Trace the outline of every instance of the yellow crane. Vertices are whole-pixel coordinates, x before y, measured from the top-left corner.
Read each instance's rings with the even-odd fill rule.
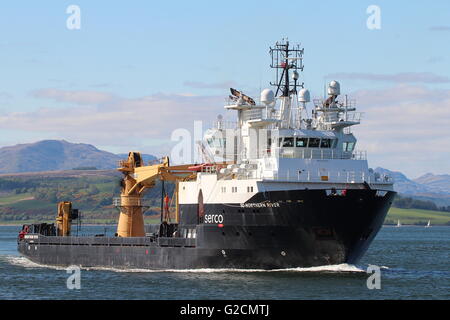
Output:
[[[189,169],[190,165],[169,166],[169,157],[164,157],[161,163],[150,165],[144,165],[140,152],[130,152],[127,160],[121,161],[118,170],[124,174],[121,185],[122,185],[120,201],[116,203],[120,209],[120,213],[117,231],[118,237],[141,237],[145,236],[142,196],[147,189],[154,187],[157,180],[166,181],[174,181],[176,186],[175,188],[176,206],[176,224],[179,220],[178,205],[178,181],[195,178],[196,173]]]

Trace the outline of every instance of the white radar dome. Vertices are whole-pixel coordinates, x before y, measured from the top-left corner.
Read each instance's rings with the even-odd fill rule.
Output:
[[[340,86],[339,82],[333,80],[333,81],[330,82],[328,88],[328,94],[331,95],[340,95]]]
[[[299,102],[301,102],[305,103],[310,102],[310,91],[304,88],[299,91],[298,98]]]
[[[269,105],[274,103],[275,101],[275,97],[274,92],[270,89],[264,89],[261,93],[261,102]]]

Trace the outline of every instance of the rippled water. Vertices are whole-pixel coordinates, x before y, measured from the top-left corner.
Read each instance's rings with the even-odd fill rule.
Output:
[[[104,268],[90,268],[81,270],[81,290],[70,290],[65,286],[68,275],[64,268],[45,267],[34,263],[19,255],[16,248],[16,237],[20,227],[0,226],[0,299],[450,299],[450,227],[433,227],[429,228],[417,227],[383,227],[367,253],[358,266],[344,265],[309,268],[299,268],[269,271],[259,270],[240,270],[218,269],[153,271],[136,269],[127,271]],[[381,289],[368,290],[366,282],[369,275],[366,271],[369,264],[381,266]],[[84,233],[103,233],[103,227],[85,227]]]

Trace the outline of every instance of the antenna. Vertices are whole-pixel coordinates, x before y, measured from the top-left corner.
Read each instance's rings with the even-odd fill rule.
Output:
[[[280,42],[276,42],[275,46],[269,50],[272,60],[270,67],[276,69],[276,78],[274,83],[269,83],[277,88],[275,95],[276,97],[281,91],[281,96],[288,97],[293,93],[296,93],[298,76],[297,70],[303,71],[303,57],[304,49],[300,49],[300,45],[290,46],[289,41],[284,39]],[[294,73],[294,84],[289,83],[291,79],[288,73],[291,69]],[[303,83],[299,86],[303,87]]]

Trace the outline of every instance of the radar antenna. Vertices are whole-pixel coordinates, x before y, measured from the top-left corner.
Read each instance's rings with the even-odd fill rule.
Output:
[[[276,78],[274,83],[269,83],[277,88],[275,96],[277,96],[280,91],[282,96],[289,97],[292,93],[297,94],[297,86],[303,87],[304,83],[297,85],[298,78],[298,74],[297,70],[303,71],[304,66],[303,63],[303,58],[304,48],[301,49],[299,44],[291,47],[289,45],[289,41],[284,39],[280,42],[276,42],[274,48],[270,47],[270,52],[272,60],[270,67],[276,69]],[[293,69],[293,76],[294,84],[290,83],[289,71]]]

